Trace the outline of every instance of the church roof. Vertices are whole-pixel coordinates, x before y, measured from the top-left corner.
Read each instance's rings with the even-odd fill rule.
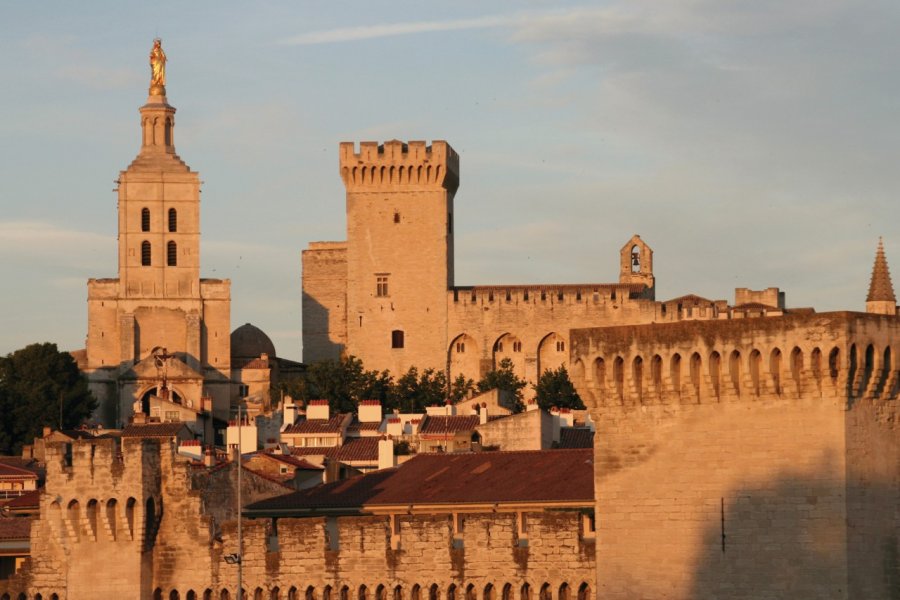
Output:
[[[246,359],[257,358],[264,353],[271,359],[276,358],[276,351],[273,343],[269,337],[259,328],[249,323],[247,323],[234,330],[231,334],[231,354],[232,358],[244,358]]]
[[[896,302],[887,262],[884,252],[883,241],[879,238],[869,289],[866,301],[881,301]]]

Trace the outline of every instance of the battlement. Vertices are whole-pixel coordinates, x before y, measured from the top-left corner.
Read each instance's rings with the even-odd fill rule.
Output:
[[[893,370],[891,341],[900,331],[900,320],[892,317],[878,318],[866,314],[841,312],[837,313],[788,315],[763,319],[693,321],[571,330],[573,372],[580,392],[600,406],[668,404],[672,405],[784,399],[830,398],[848,406],[859,398],[897,400],[900,389],[897,371]]]
[[[341,142],[340,147],[340,174],[348,190],[363,191],[367,189],[402,188],[429,188],[440,187],[454,193],[459,186],[459,156],[446,141],[434,140],[430,146],[423,141],[411,141],[405,144],[397,139],[380,144],[373,142],[360,142],[358,152],[354,142]]]

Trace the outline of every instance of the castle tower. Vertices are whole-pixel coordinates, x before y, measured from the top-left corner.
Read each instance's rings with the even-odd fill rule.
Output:
[[[896,300],[884,251],[882,238],[879,238],[869,289],[866,301],[866,312],[880,314],[893,315],[897,314]]]
[[[357,153],[353,143],[342,143],[340,147],[340,173],[346,189],[347,219],[347,283],[346,328],[348,344],[369,369],[390,369],[392,373],[401,374],[414,364],[421,368],[445,368],[447,361],[447,291],[454,283],[453,246],[453,201],[459,180],[459,159],[455,151],[444,141],[435,141],[429,146],[420,141],[405,143],[394,140],[380,145],[373,142],[362,142]]]
[[[165,86],[165,56],[159,43],[155,43],[151,58],[153,77],[147,102],[140,108],[141,146],[137,156],[118,178],[118,279],[91,279],[88,283],[88,330],[85,366],[95,394],[101,401],[100,418],[109,425],[123,424],[132,413],[135,401],[146,403],[148,394],[157,394],[199,410],[202,397],[211,397],[219,416],[227,419],[230,386],[230,281],[200,279],[200,182],[198,173],[192,170],[176,155],[174,142],[175,110],[167,101]],[[168,356],[161,366],[157,357],[162,354]]]
[[[634,235],[620,250],[620,268],[619,283],[624,284],[644,284],[652,291],[655,287],[655,279],[653,275],[653,251],[638,235]]]

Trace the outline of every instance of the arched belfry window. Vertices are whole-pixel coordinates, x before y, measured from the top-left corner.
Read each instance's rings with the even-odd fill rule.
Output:
[[[631,250],[631,267],[632,273],[639,273],[641,270],[641,264],[640,249],[638,245],[634,245]]]
[[[167,244],[167,266],[177,266],[177,244],[173,241],[169,241]]]
[[[150,242],[145,240],[141,244],[141,266],[151,266],[151,246]]]
[[[177,232],[177,210],[171,207],[168,211],[168,232]]]
[[[150,212],[148,208],[142,208],[141,213],[141,231],[146,232],[150,231]]]

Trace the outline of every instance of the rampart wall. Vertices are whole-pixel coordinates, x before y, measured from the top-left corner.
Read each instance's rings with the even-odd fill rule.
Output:
[[[598,597],[616,599],[811,598],[887,599],[897,597],[900,447],[896,347],[898,324],[896,318],[847,313],[592,329],[572,332],[574,375],[581,394],[591,401],[597,427],[596,480],[598,532]]]

